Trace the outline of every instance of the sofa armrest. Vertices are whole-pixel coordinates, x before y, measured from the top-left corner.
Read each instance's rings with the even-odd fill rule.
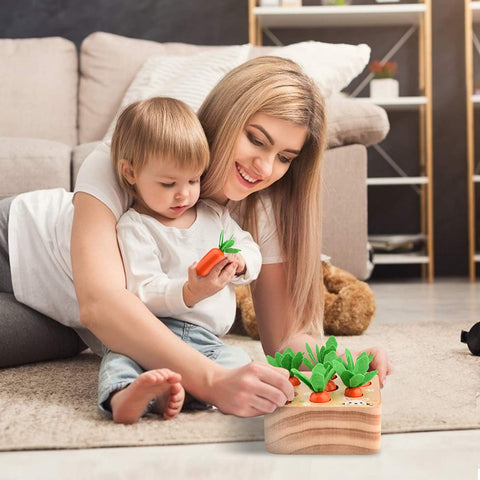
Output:
[[[324,160],[322,191],[323,231],[322,236],[323,240],[322,253],[331,257],[332,264],[348,271],[360,279],[366,279],[369,273],[367,264],[368,258],[367,244],[368,240],[367,227],[367,156],[366,147],[362,145],[352,145],[343,147],[327,150]]]
[[[390,127],[388,117],[386,111],[381,107],[372,103],[367,99],[357,99],[348,97],[342,94],[334,94],[326,99],[327,120],[328,148],[332,148],[345,145],[358,144],[369,146],[381,142],[387,135]]]

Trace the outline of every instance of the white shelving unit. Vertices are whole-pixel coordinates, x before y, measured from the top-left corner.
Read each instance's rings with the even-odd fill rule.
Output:
[[[409,110],[418,111],[420,131],[419,176],[409,177],[379,145],[373,147],[397,172],[399,176],[383,178],[369,178],[367,184],[372,187],[381,185],[402,188],[409,186],[415,189],[420,195],[421,232],[426,238],[425,252],[406,254],[375,254],[375,264],[422,264],[423,276],[433,281],[434,273],[433,250],[433,183],[432,128],[431,5],[431,0],[421,0],[417,3],[407,4],[360,5],[340,6],[263,7],[257,5],[257,0],[249,0],[249,41],[255,45],[261,45],[263,32],[278,45],[282,44],[270,29],[278,28],[334,28],[404,26],[409,29],[380,61],[388,61],[407,41],[418,30],[419,65],[418,96],[410,96],[388,99],[379,99],[359,98],[358,101],[373,101],[388,111]],[[369,82],[372,77],[367,76],[351,96],[356,96]],[[478,15],[480,20],[480,1],[472,3],[479,4]]]
[[[323,27],[380,26],[409,25],[414,24],[419,25],[426,10],[426,4],[403,4],[395,5],[362,5],[340,6],[319,6],[287,7],[253,7],[253,15],[259,20],[262,28],[300,28]]]
[[[468,177],[467,181],[468,187],[468,214],[469,260],[469,272],[471,281],[475,281],[476,277],[476,265],[480,260],[480,254],[476,252],[476,226],[475,203],[477,191],[476,184],[480,183],[480,175],[475,173],[477,163],[475,157],[475,133],[474,129],[475,121],[475,109],[480,103],[480,95],[474,95],[474,48],[479,55],[480,53],[480,41],[474,32],[474,26],[480,24],[480,1],[475,1],[465,0],[465,60],[466,82],[466,101],[467,123],[467,163]]]

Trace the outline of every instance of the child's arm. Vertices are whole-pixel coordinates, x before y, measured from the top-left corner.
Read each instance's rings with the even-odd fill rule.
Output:
[[[227,211],[222,218],[225,232],[229,238],[232,234],[235,241],[234,247],[242,250],[236,254],[228,254],[226,258],[235,265],[236,270],[236,274],[231,283],[235,285],[248,284],[255,280],[259,275],[262,264],[262,259],[259,247],[253,239],[250,233],[244,230],[233,220]]]

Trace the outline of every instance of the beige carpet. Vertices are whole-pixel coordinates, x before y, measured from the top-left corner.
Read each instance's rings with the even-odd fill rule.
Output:
[[[263,418],[242,419],[224,415],[217,411],[183,413],[173,421],[164,421],[154,414],[131,426],[115,425],[96,410],[96,398],[98,359],[89,353],[71,360],[45,363],[0,371],[0,450],[51,449],[158,445],[263,440]],[[480,428],[480,358],[471,355],[465,345],[459,342],[460,330],[468,326],[460,324],[405,323],[394,325],[372,325],[366,333],[359,337],[338,337],[340,346],[354,350],[373,345],[382,345],[387,348],[396,368],[383,391],[382,433]],[[259,343],[239,336],[231,336],[228,342],[243,346],[257,361],[263,358]]]

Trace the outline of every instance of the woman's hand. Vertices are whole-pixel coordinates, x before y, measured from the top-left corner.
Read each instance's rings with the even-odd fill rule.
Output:
[[[289,374],[286,369],[271,366],[267,364],[257,362],[253,362],[245,366],[235,369],[224,369],[216,375],[209,390],[213,393],[213,398],[206,400],[213,404],[226,414],[231,414],[241,417],[251,417],[273,412],[277,407],[285,405],[287,400],[291,401],[294,396],[293,387],[288,380]]]
[[[370,365],[369,370],[378,370],[378,375],[381,388],[384,386],[386,381],[386,377],[393,372],[393,366],[390,361],[387,354],[386,350],[381,347],[372,347],[365,350],[366,354],[373,354],[374,356]]]

